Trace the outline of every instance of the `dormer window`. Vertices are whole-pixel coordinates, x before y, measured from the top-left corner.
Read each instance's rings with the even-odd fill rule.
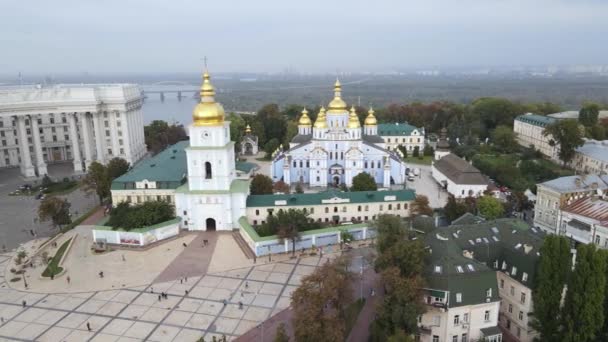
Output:
[[[462,266],[458,265],[457,267],[456,265],[457,272],[459,273],[463,273],[464,271]]]
[[[528,279],[528,274],[525,272],[523,272],[522,277],[522,281],[526,282]]]
[[[487,289],[486,293],[486,297],[492,297],[492,288],[488,288],[490,289]]]
[[[517,268],[514,266],[513,266],[511,271],[511,275],[514,276],[517,274]]]
[[[457,293],[456,296],[456,302],[458,303],[462,302],[462,293]]]
[[[434,268],[434,273],[436,273],[441,274],[442,272],[442,267],[437,265]]]

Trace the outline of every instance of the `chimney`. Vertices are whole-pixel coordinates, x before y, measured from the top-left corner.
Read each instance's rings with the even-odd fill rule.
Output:
[[[524,253],[527,254],[533,249],[533,246],[526,244],[523,245],[524,249]]]

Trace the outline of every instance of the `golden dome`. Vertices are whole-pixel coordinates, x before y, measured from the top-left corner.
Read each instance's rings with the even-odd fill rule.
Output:
[[[210,82],[210,76],[206,71],[203,76],[203,83],[201,87],[200,94],[201,99],[194,109],[193,114],[194,126],[219,126],[223,124],[225,115],[224,109],[221,104],[215,102],[214,96],[215,92],[213,85]]]
[[[249,124],[247,124],[245,131],[246,134],[251,134],[252,131],[251,128]]]
[[[374,112],[373,108],[370,108],[369,112],[368,110],[368,115],[366,118],[364,122],[364,125],[369,126],[373,126],[377,125],[377,120],[375,116],[374,117]]]
[[[360,128],[360,122],[355,110],[354,106],[352,106],[350,111],[348,124],[348,128]]]
[[[311,119],[310,118],[307,114],[308,114],[308,112],[305,107],[302,111],[302,114],[298,122],[298,125],[310,126],[312,123]]]
[[[341,114],[348,110],[347,109],[347,104],[341,98],[341,85],[338,79],[337,79],[335,84],[334,87],[334,99],[329,103],[328,110],[329,108],[328,113],[330,114],[334,113],[339,114]]]
[[[320,111],[314,124],[314,127],[320,129],[324,129],[328,128],[326,118],[325,112],[325,108],[323,107],[321,107]]]

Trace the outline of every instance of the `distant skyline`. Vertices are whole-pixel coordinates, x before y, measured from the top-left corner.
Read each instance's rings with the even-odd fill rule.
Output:
[[[594,0],[502,0],[352,1],[234,1],[212,2],[191,0],[177,1],[108,0],[104,1],[60,0],[52,1],[34,0],[29,2],[5,1],[0,4],[0,46],[2,50],[0,74],[26,74],[156,72],[191,72],[203,68],[202,56],[207,56],[210,69],[216,72],[279,72],[288,69],[300,72],[331,73],[347,71],[378,72],[393,70],[526,65],[571,65],[606,64],[608,27],[605,16],[608,11],[608,1]]]

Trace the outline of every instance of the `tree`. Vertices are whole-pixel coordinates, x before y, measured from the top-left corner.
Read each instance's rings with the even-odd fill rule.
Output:
[[[591,342],[595,340],[604,324],[604,305],[606,282],[606,259],[594,244],[580,244],[577,249],[576,263],[573,274],[568,278],[566,295],[564,303],[562,318],[563,333],[560,340],[568,342]]]
[[[298,125],[297,121],[289,121],[287,123],[285,136],[283,141],[283,145],[285,146],[289,146],[289,144],[294,137],[298,134]]]
[[[277,215],[277,236],[280,242],[287,240],[290,240],[292,244],[292,256],[295,257],[295,242],[300,239],[300,230],[309,223],[308,215],[300,210],[290,209],[286,211],[280,209]]]
[[[448,221],[451,222],[466,213],[469,212],[468,207],[465,203],[459,201],[452,195],[450,195],[446,204],[444,208],[444,213]]]
[[[129,164],[126,160],[119,157],[115,157],[109,161],[106,167],[107,169],[108,177],[112,180],[113,180],[126,173],[129,169]]]
[[[291,304],[294,312],[292,320],[296,341],[343,341],[347,338],[345,309],[352,300],[352,290],[350,286],[352,276],[347,270],[347,261],[343,258],[339,258],[333,261],[325,263],[319,267],[311,274],[303,278],[300,286],[293,292]]]
[[[507,126],[501,125],[496,127],[496,128],[492,134],[492,138],[494,145],[498,151],[505,153],[511,153],[516,151],[519,146],[516,140],[516,136],[513,130]]]
[[[503,98],[485,97],[487,98],[481,98],[474,101],[470,113],[471,118],[479,124],[479,133],[481,138],[484,139],[489,136],[489,131],[500,125],[512,125],[515,117],[516,116],[522,113],[522,109],[518,107],[515,103]]]
[[[413,150],[412,156],[416,158],[420,157],[420,150],[419,146],[415,146]]]
[[[99,199],[100,203],[102,203],[104,198],[108,197],[110,194],[111,180],[109,176],[107,168],[103,165],[98,162],[94,161],[89,166],[86,174],[83,180],[84,187],[85,191],[90,192],[95,192]]]
[[[599,104],[593,103],[587,103],[580,109],[579,113],[579,117],[578,119],[580,123],[586,127],[590,127],[596,125],[598,121],[598,119],[600,108]]]
[[[67,224],[71,223],[71,219],[69,209],[71,205],[66,199],[62,199],[57,197],[48,197],[41,202],[38,209],[38,217],[41,222],[51,221],[53,227],[60,227]]]
[[[42,187],[47,187],[53,184],[53,182],[48,175],[49,174],[45,174],[41,182]]]
[[[491,196],[487,196],[480,197],[477,201],[477,207],[479,211],[480,215],[481,215],[488,220],[493,220],[500,217],[504,215],[504,208],[498,199]]]
[[[296,185],[295,190],[296,193],[301,194],[299,193],[304,193],[302,186],[302,185],[299,181]]]
[[[266,153],[265,159],[271,159],[272,157],[272,153],[278,148],[280,144],[278,139],[274,138],[273,138],[264,145],[264,150]]]
[[[550,144],[553,146],[558,146],[559,151],[558,153],[559,159],[563,161],[566,164],[570,162],[574,156],[576,151],[576,148],[584,144],[584,142],[581,131],[576,120],[568,119],[564,120],[560,120],[546,127],[542,134],[545,136],[551,136]]]
[[[272,180],[268,176],[261,174],[256,174],[253,178],[250,184],[250,191],[251,195],[255,195],[272,194],[273,192],[273,185]]]
[[[434,151],[433,147],[427,144],[424,147],[423,151],[423,155],[426,156],[432,156],[434,155]]]
[[[127,202],[122,202],[115,206],[110,213],[110,217],[106,224],[107,225],[115,229],[119,229],[120,228],[128,231],[134,228],[139,228],[146,227],[173,219],[175,218],[175,207],[166,201],[147,201],[140,204],[131,204]]]
[[[541,246],[536,275],[535,274],[532,294],[533,298],[533,313],[530,324],[540,335],[540,340],[545,341],[558,341],[560,336],[561,306],[562,295],[566,281],[570,273],[571,267],[570,245],[568,240],[565,236],[547,235],[543,241],[543,245]]]
[[[247,123],[245,121],[240,115],[233,113],[229,114],[230,125],[230,129],[231,141],[235,142],[235,145],[240,145],[246,128]]]
[[[370,174],[366,172],[362,172],[352,178],[352,184],[351,191],[377,191],[377,185],[374,178]]]
[[[168,146],[187,139],[187,135],[183,126],[175,124],[169,125],[166,121],[160,120],[154,120],[148,125],[144,127],[144,134],[145,142],[149,150],[154,154],[156,154],[164,149]]]
[[[278,327],[276,331],[276,336],[275,334],[274,342],[289,342],[289,337],[286,331],[285,324],[286,323],[281,323]]]
[[[413,216],[419,215],[423,215],[432,216],[433,214],[433,210],[430,206],[428,197],[427,197],[423,195],[417,195],[415,199],[411,204],[410,209],[410,214]]]
[[[290,192],[290,186],[281,180],[278,181],[273,184],[273,191],[276,193],[280,193],[289,194]]]

